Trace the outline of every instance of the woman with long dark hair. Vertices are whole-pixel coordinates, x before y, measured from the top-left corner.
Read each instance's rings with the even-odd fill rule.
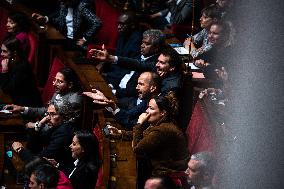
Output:
[[[18,104],[24,106],[32,106],[37,107],[42,105],[40,94],[37,88],[35,78],[32,70],[22,49],[21,48],[21,44],[19,40],[15,38],[11,38],[4,41],[1,47],[1,66],[0,81],[0,85],[3,91],[9,95],[12,99],[13,103]]]
[[[75,189],[93,189],[95,188],[98,175],[99,159],[99,153],[98,142],[96,138],[92,133],[85,131],[78,131],[73,138],[71,145],[69,147],[71,148],[72,156],[72,157],[77,160],[74,162],[75,167],[71,173],[70,172],[69,178],[74,188]]]

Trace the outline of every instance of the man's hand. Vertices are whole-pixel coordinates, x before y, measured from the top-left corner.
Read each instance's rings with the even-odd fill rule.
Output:
[[[24,148],[25,147],[21,144],[23,143],[17,142],[13,142],[12,147],[13,150],[17,152],[20,148]]]
[[[9,71],[8,68],[9,59],[3,59],[1,62],[1,64],[2,68],[1,73],[7,73]]]
[[[12,104],[4,106],[4,109],[7,110],[8,110],[13,113],[19,113],[24,111],[24,107]]]
[[[32,13],[32,18],[36,20],[38,23],[42,24],[46,24],[47,22],[46,17],[38,13]]]
[[[91,49],[89,52],[92,57],[100,61],[107,62],[113,62],[115,61],[114,56],[109,54],[105,48],[104,43],[102,46],[102,50],[95,49]]]
[[[83,92],[83,94],[93,99],[93,102],[97,104],[108,105],[112,103],[113,103],[113,101],[108,99],[102,92],[96,89],[92,89],[92,92]]]
[[[35,123],[31,122],[29,122],[25,125],[27,129],[28,128],[32,128],[31,129],[35,128]]]

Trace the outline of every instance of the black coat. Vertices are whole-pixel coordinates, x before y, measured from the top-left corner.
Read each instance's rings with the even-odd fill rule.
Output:
[[[71,182],[74,189],[94,189],[96,185],[98,174],[98,166],[95,162],[91,162],[79,161],[77,165],[75,170],[69,179],[70,179]]]

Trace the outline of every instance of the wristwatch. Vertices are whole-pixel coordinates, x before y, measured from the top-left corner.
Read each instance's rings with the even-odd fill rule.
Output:
[[[15,151],[18,153],[24,148],[22,147],[18,147]]]
[[[34,125],[35,131],[39,131],[40,127],[38,120]]]

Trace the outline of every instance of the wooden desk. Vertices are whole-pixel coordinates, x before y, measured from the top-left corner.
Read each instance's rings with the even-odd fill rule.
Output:
[[[25,134],[25,130],[24,123],[20,115],[15,115],[7,114],[9,115],[3,114],[0,117],[0,178],[2,178],[2,175],[4,166],[5,146],[5,142],[8,141],[13,141],[21,138],[26,135]],[[12,102],[9,96],[3,93],[1,89],[0,90],[0,95],[1,103],[5,104],[9,104]]]

